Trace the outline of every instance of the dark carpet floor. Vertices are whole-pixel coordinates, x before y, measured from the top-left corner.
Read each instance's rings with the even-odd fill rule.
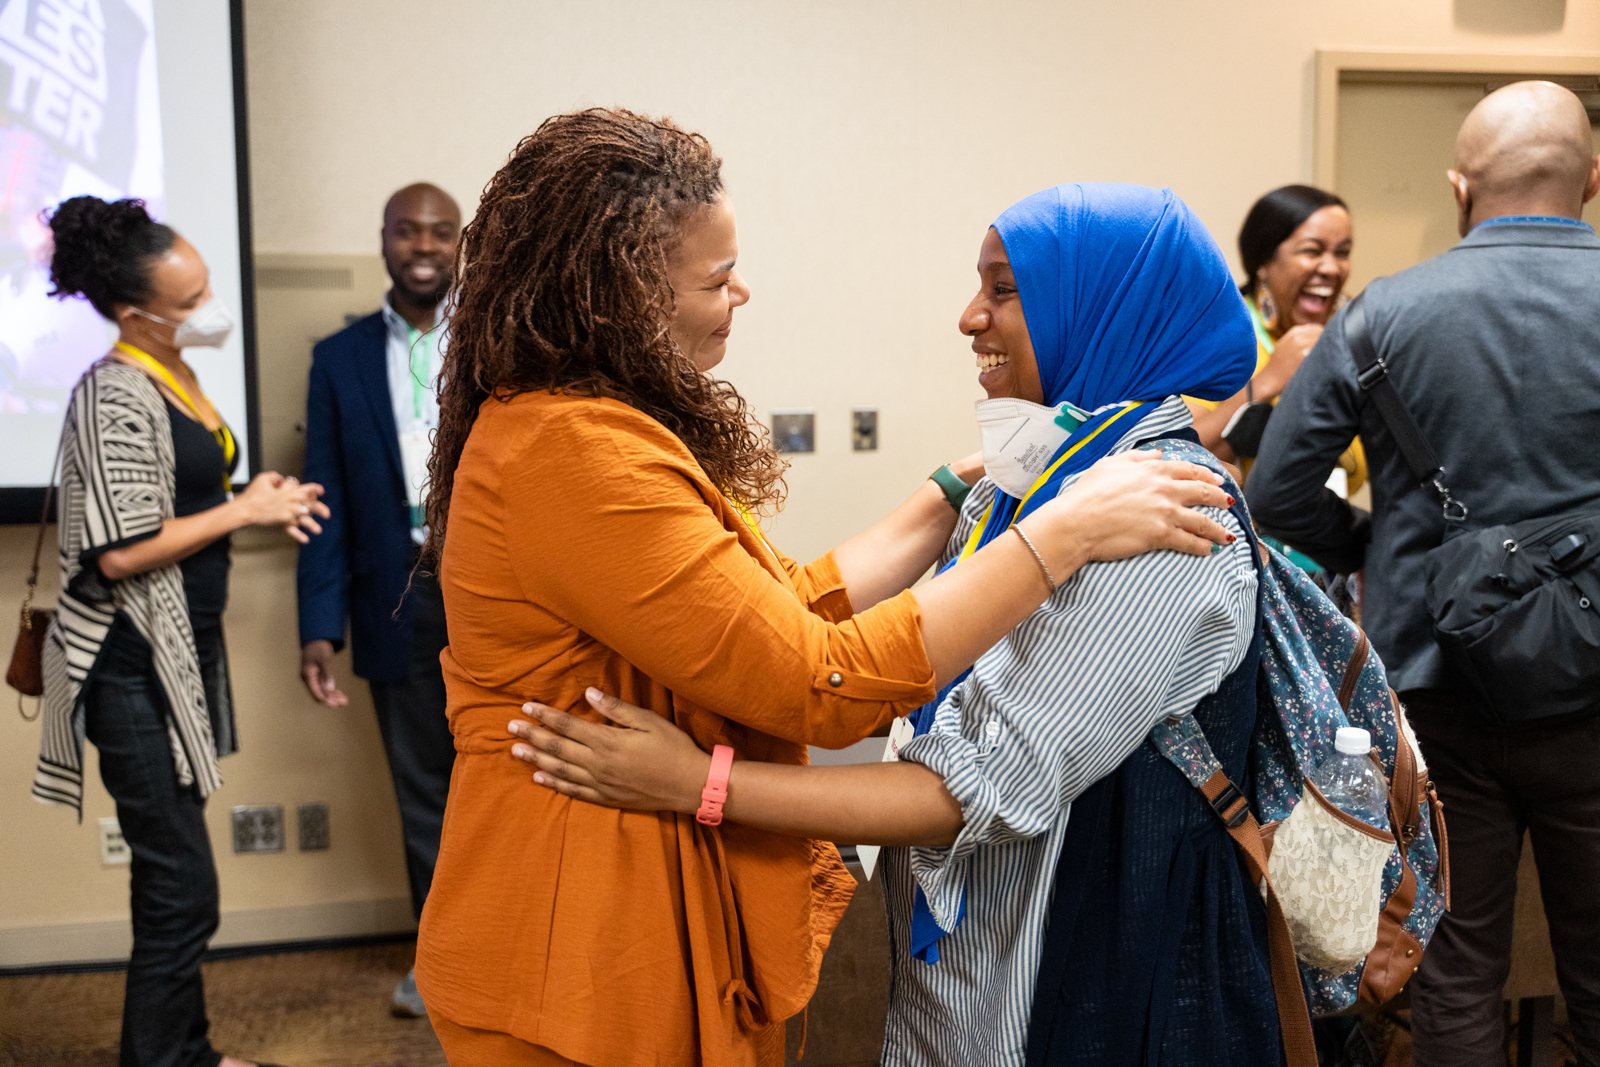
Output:
[[[427,1019],[396,1019],[389,1013],[392,990],[411,965],[415,944],[401,943],[258,956],[204,964],[204,976],[213,1047],[230,1055],[296,1067],[448,1067]],[[19,1067],[117,1067],[124,980],[123,972],[0,977],[0,1066]]]
[[[203,966],[213,1047],[230,1055],[296,1067],[449,1067],[426,1019],[395,1019],[389,1010],[392,989],[413,963],[413,941],[355,947],[284,952],[208,963]],[[121,972],[0,977],[0,1067],[117,1067],[124,978]],[[823,982],[812,1005],[807,1054],[800,1067],[862,1067],[875,1061],[882,1030],[882,994],[888,975],[865,965],[836,941],[824,964]],[[1411,1062],[1407,1012],[1381,1013],[1366,1009],[1360,1029],[1371,1041],[1358,1050],[1356,1040],[1346,1047],[1345,1063],[1405,1067]],[[1558,1017],[1554,1065],[1572,1064],[1570,1031]],[[794,1064],[801,1029],[791,1024],[788,1063]],[[856,983],[872,989],[866,997]]]

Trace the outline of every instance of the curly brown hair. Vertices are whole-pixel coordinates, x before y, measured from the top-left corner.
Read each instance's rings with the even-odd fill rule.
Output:
[[[598,108],[549,118],[521,142],[486,187],[478,210],[459,241],[450,342],[441,367],[439,424],[429,467],[424,558],[437,561],[442,553],[456,468],[481,404],[539,390],[621,400],[661,423],[684,443],[711,481],[751,510],[775,506],[783,497],[782,462],[734,386],[700,372],[669,334],[675,300],[668,279],[668,259],[683,223],[722,194],[720,162],[703,136],[626,110]]]

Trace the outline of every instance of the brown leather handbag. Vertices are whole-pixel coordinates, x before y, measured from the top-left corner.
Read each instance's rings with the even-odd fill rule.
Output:
[[[50,485],[46,489],[26,593],[20,610],[20,625],[5,682],[19,693],[18,704],[19,713],[25,721],[35,721],[39,715],[27,716],[22,702],[22,696],[40,697],[43,692],[42,650],[48,629],[55,616],[55,610],[37,608],[33,606],[40,566],[43,542],[50,515],[50,509],[55,486],[55,475],[60,459],[59,447],[55,463],[52,468]]]

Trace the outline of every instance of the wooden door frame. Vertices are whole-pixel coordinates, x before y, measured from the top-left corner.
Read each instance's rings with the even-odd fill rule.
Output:
[[[1316,51],[1313,162],[1314,185],[1331,191],[1335,186],[1339,91],[1341,77],[1348,72],[1371,74],[1396,74],[1413,78],[1429,75],[1494,77],[1507,75],[1600,76],[1600,53],[1479,53],[1394,50],[1349,51],[1320,49]]]

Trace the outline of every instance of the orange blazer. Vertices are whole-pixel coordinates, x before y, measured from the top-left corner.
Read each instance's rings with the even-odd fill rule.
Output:
[[[775,551],[707,477],[679,439],[645,414],[614,400],[535,393],[484,402],[457,469],[441,573],[451,644],[441,656],[457,753],[436,871],[417,941],[417,978],[430,1009],[461,1025],[504,1032],[593,1067],[752,1064],[759,1035],[804,1008],[815,987],[820,961],[855,885],[833,846],[734,825],[705,828],[691,816],[607,809],[571,800],[532,783],[530,766],[510,758],[507,723],[529,697],[594,718],[581,695],[590,684],[669,718],[705,748],[727,743],[744,759],[804,765],[809,744],[842,748],[934,696],[916,601],[908,591],[855,615],[831,555],[802,568]]]

